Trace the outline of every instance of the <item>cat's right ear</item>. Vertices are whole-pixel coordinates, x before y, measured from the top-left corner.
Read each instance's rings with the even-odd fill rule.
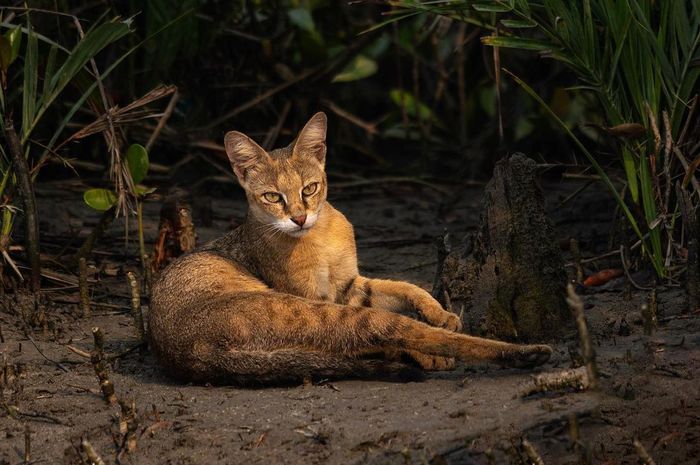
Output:
[[[237,131],[231,131],[226,134],[224,140],[226,152],[234,172],[242,186],[245,185],[252,170],[266,161],[269,156],[264,149],[247,136]]]

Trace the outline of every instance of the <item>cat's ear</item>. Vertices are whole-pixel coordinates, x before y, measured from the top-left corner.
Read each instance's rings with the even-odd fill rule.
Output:
[[[246,182],[248,176],[251,170],[268,160],[269,156],[260,146],[247,136],[237,131],[231,131],[226,134],[224,140],[226,152],[234,172],[242,185]]]
[[[321,165],[325,165],[326,148],[327,116],[322,112],[318,112],[309,120],[299,134],[294,145],[293,154],[301,156],[313,156]]]

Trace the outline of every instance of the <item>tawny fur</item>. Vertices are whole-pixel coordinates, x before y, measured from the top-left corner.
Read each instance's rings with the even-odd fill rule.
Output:
[[[290,146],[267,153],[243,133],[229,132],[224,139],[232,167],[248,197],[249,211],[245,222],[233,231],[170,264],[153,285],[149,328],[153,348],[163,365],[175,375],[191,381],[254,384],[297,381],[317,377],[378,377],[394,374],[411,378],[417,373],[398,361],[407,358],[424,369],[451,369],[455,359],[466,361],[488,361],[517,366],[532,366],[546,362],[552,351],[545,345],[522,346],[460,334],[461,322],[457,316],[444,310],[425,290],[405,282],[364,278],[359,275],[353,229],[345,217],[326,201],[327,185],[324,169],[326,149],[326,116],[320,112],[311,119]]]

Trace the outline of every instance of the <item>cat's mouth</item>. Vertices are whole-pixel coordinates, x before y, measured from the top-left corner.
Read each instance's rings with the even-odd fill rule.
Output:
[[[318,218],[318,213],[310,213],[301,226],[290,219],[281,220],[275,221],[275,229],[291,237],[298,238],[305,236],[315,224]]]

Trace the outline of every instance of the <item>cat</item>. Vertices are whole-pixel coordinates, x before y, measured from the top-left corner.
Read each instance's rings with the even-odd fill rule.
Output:
[[[151,344],[158,359],[174,375],[187,381],[248,385],[298,382],[315,378],[348,378],[415,377],[421,369],[451,369],[455,359],[469,362],[488,361],[510,366],[531,367],[547,362],[552,351],[547,345],[518,345],[461,334],[461,318],[443,308],[427,291],[406,282],[367,278],[359,275],[353,229],[349,221],[326,200],[328,187],[325,171],[327,118],[323,112],[312,117],[289,146],[267,152],[243,133],[232,131],[225,134],[225,149],[235,174],[246,194],[249,208],[245,221],[231,232],[172,262],[153,282],[149,326]],[[404,314],[414,311],[423,322]]]

